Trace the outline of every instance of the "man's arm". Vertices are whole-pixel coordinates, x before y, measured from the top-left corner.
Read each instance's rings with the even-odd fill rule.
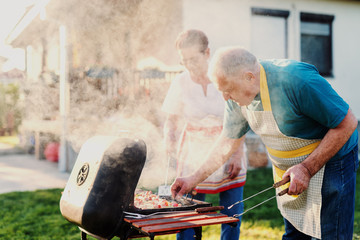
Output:
[[[291,180],[288,195],[297,195],[301,193],[307,189],[309,184],[310,178],[316,174],[343,146],[348,140],[357,127],[357,120],[349,108],[347,114],[340,124],[335,128],[328,131],[319,145],[303,162],[292,167],[287,170],[284,175],[283,179],[289,176]]]
[[[228,138],[222,134],[217,140],[210,151],[204,164],[196,171],[190,176],[177,178],[171,187],[172,194],[174,198],[181,196],[189,192],[200,183],[202,182],[209,176],[226,162],[234,152],[238,149],[240,144],[243,143],[245,136],[241,138],[237,139],[232,139]]]

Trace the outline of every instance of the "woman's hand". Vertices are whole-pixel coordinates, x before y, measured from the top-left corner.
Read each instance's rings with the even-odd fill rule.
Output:
[[[232,179],[236,177],[239,173],[241,170],[241,161],[243,160],[242,157],[238,158],[239,157],[234,157],[233,159],[232,157],[229,163],[228,168],[229,178]]]

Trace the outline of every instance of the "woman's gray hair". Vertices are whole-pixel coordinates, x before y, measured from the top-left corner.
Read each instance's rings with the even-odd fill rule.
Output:
[[[177,49],[187,48],[188,47],[199,46],[200,53],[201,52],[205,52],[208,47],[209,42],[207,37],[205,33],[202,31],[195,29],[189,29],[180,33],[177,38],[175,44]]]
[[[218,79],[230,79],[245,70],[253,70],[257,62],[257,58],[252,54],[248,51],[241,47],[233,46],[231,47],[221,47],[215,52],[209,65],[209,71],[208,71],[210,79],[214,77]]]

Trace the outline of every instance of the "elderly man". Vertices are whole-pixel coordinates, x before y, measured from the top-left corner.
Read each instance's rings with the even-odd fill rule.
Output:
[[[277,198],[277,203],[285,223],[285,233],[282,239],[330,239],[352,239],[354,216],[356,173],[358,166],[358,145],[357,120],[346,103],[312,65],[291,60],[270,60],[258,61],[256,57],[245,49],[237,47],[220,48],[215,54],[209,66],[210,77],[227,102],[224,119],[224,127],[221,135],[215,143],[207,158],[206,163],[190,176],[176,179],[172,186],[172,196],[181,195],[189,191],[222,164],[233,152],[238,142],[250,128],[259,135],[267,148],[269,157],[272,162],[274,179],[276,181],[290,177],[288,194]],[[223,145],[229,146],[225,150],[219,151]]]

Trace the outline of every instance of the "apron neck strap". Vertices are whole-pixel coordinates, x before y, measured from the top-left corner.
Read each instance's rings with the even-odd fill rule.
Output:
[[[260,63],[260,94],[263,107],[264,111],[272,111],[271,106],[270,98],[268,88],[266,76],[266,73],[262,65]]]

